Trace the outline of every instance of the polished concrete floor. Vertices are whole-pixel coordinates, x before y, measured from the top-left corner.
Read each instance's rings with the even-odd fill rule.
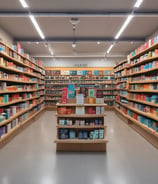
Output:
[[[114,112],[107,112],[106,122],[108,126],[107,135],[109,141],[106,155],[103,153],[64,153],[56,154],[55,149],[55,145],[53,141],[56,135],[56,131],[55,127],[56,123],[55,112],[46,111],[37,121],[31,125],[4,147],[0,151],[0,184],[158,184],[158,151],[150,144],[117,117]]]

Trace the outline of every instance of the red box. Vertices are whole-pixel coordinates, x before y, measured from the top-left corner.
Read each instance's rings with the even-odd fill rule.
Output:
[[[66,114],[67,110],[66,112],[66,107],[60,107],[62,108],[58,108],[58,114]]]
[[[62,93],[62,103],[65,104],[67,103],[67,99],[68,89],[67,88],[63,88]]]
[[[66,114],[70,114],[69,115],[71,114],[71,109],[66,109]]]

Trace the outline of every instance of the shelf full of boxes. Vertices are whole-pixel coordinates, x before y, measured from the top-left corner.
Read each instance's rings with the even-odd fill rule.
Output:
[[[57,136],[55,141],[56,145],[56,150],[59,151],[101,151],[105,152],[106,150],[107,139],[106,138],[106,126],[104,123],[104,115],[105,117],[104,109],[106,105],[104,103],[103,92],[99,90],[89,89],[88,92],[88,97],[85,91],[81,90],[79,94],[72,96],[72,91],[66,88],[62,92],[62,97],[57,104],[57,115],[56,113],[57,119]]]
[[[136,130],[140,133],[155,146],[158,148],[158,91],[158,37],[156,37],[151,39],[130,54],[128,57],[130,60],[130,66],[127,66],[128,88],[128,92],[125,98],[125,101],[117,101],[119,105],[117,106],[116,110],[120,111],[129,121]]]
[[[44,99],[45,71],[43,67],[41,66],[41,62],[33,59],[28,54],[24,54],[24,52],[19,43],[12,48],[0,41],[0,147],[4,145],[7,142],[28,123],[29,119],[30,120],[38,114],[44,109]]]
[[[58,102],[62,95],[62,89],[66,87],[70,84],[74,84],[75,85],[76,93],[80,87],[85,87],[99,89],[103,90],[104,94],[104,100],[105,104],[107,104],[106,108],[108,109],[112,109],[114,104],[116,94],[114,92],[115,89],[114,78],[113,68],[106,68],[108,69],[102,68],[95,68],[97,69],[91,68],[45,68],[46,72],[46,76],[45,80],[46,86],[45,84],[46,98],[46,107],[52,108],[56,107],[56,103]]]

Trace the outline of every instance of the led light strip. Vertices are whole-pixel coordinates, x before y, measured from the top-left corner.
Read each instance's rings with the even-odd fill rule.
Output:
[[[29,15],[29,17],[31,20],[36,30],[42,39],[45,39],[45,37],[37,22],[34,16],[33,15]]]
[[[106,53],[109,54],[114,45],[115,44],[111,44]]]
[[[134,8],[139,8],[143,1],[144,0],[137,0],[134,6]]]
[[[29,7],[25,0],[19,0],[21,4],[23,7],[24,8],[29,8]]]
[[[129,15],[124,23],[121,28],[118,32],[115,37],[115,39],[118,39],[128,25],[134,16],[133,15]]]
[[[134,16],[135,15],[132,14],[128,15],[128,16],[125,21],[124,23],[118,32],[115,37],[116,40],[119,38],[126,28],[133,18]],[[137,0],[133,8],[139,8],[143,1],[144,0]],[[109,48],[107,52],[108,55],[109,53],[113,47],[115,45],[112,44]],[[134,13],[134,10],[133,11]]]

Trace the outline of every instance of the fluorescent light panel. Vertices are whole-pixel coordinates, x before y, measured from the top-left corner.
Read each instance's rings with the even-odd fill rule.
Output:
[[[107,51],[107,54],[109,54],[114,45],[115,44],[111,44]]]
[[[143,1],[144,0],[137,0],[134,6],[134,8],[139,8]]]
[[[19,0],[21,4],[23,7],[24,8],[28,8],[28,5],[25,0]]]
[[[35,28],[42,39],[45,39],[45,37],[37,22],[34,16],[33,15],[29,15],[29,17],[31,20]]]
[[[128,25],[134,16],[133,15],[129,15],[124,23],[119,31],[115,37],[115,39],[118,39]]]

